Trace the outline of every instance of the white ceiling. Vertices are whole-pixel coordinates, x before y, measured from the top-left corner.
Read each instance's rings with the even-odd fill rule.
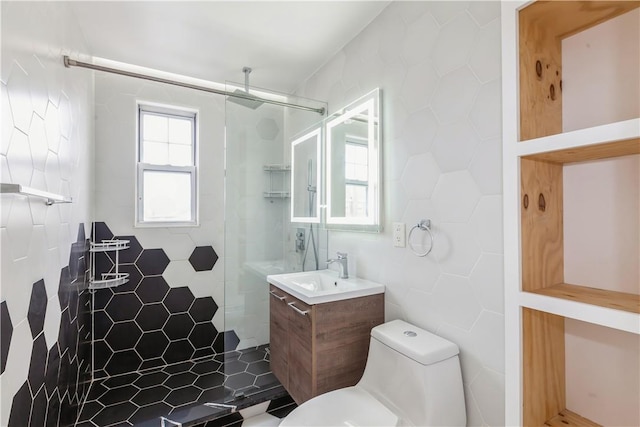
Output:
[[[252,66],[251,85],[286,93],[292,92],[364,28],[388,5],[389,1],[162,1],[109,2],[80,1],[71,3],[93,56],[222,83],[226,81],[243,82],[242,66]]]

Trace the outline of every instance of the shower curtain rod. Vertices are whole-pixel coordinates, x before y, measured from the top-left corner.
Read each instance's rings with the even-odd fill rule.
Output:
[[[248,94],[244,94],[240,92],[230,92],[182,82],[123,70],[84,62],[71,59],[66,55],[63,56],[65,68],[76,67],[84,68],[126,76],[136,78],[158,82],[182,87],[211,93],[221,95],[234,97],[276,105],[298,109],[302,110],[315,112],[321,115],[325,115],[325,107],[317,108],[258,97]]]

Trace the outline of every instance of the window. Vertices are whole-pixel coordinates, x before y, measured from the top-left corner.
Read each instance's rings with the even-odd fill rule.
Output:
[[[137,194],[137,225],[197,225],[196,157],[196,112],[139,104],[138,109],[138,171]]]
[[[368,146],[366,140],[349,135],[345,145],[345,203],[347,217],[367,217],[368,195]]]

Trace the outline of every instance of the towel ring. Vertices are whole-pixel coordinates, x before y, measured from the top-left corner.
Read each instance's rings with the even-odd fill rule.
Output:
[[[430,253],[433,248],[434,241],[434,237],[432,232],[430,228],[431,226],[431,221],[427,219],[421,219],[419,223],[412,227],[409,233],[407,240],[408,245],[410,249],[415,255],[420,257],[424,257]],[[416,251],[411,241],[411,236],[414,230],[418,229],[427,232],[430,238],[430,243],[429,247],[425,252],[421,253]]]

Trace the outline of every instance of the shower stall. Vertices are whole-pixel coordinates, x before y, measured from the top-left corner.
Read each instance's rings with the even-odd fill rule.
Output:
[[[131,93],[144,93],[145,100],[168,106],[180,105],[198,110],[199,195],[200,217],[198,226],[177,227],[135,228],[129,224],[129,193],[135,168],[125,168],[118,179],[100,169],[100,187],[110,191],[100,194],[97,219],[91,235],[91,242],[129,241],[120,253],[96,252],[92,270],[95,284],[106,280],[114,286],[92,290],[91,314],[92,324],[92,382],[86,399],[81,404],[78,426],[122,425],[157,426],[160,420],[202,427],[207,420],[239,415],[233,412],[274,398],[283,407],[292,403],[269,369],[269,308],[267,275],[318,267],[314,258],[326,256],[326,232],[290,222],[291,142],[296,135],[324,118],[325,104],[251,88],[247,85],[228,84],[226,91],[64,58],[67,65],[103,72],[96,75],[98,158],[134,161],[126,156],[135,140],[136,119],[137,97]],[[308,196],[315,200],[317,189],[309,185]]]
[[[272,274],[319,269],[319,257],[325,260],[327,252],[327,232],[314,226],[291,223],[291,142],[307,129],[322,120],[323,116],[314,111],[305,111],[277,105],[263,104],[259,106],[228,97],[225,106],[225,129],[226,133],[225,170],[225,329],[235,331],[238,341],[226,343],[225,351],[256,348],[264,352],[268,359],[269,327],[269,295],[266,277]],[[257,89],[250,89],[245,81],[245,90],[262,97],[322,108],[327,105],[316,101],[296,99]],[[319,196],[311,178],[318,165],[307,164],[306,177],[309,206],[314,206],[313,200]],[[235,84],[228,84],[228,91],[237,90]]]

